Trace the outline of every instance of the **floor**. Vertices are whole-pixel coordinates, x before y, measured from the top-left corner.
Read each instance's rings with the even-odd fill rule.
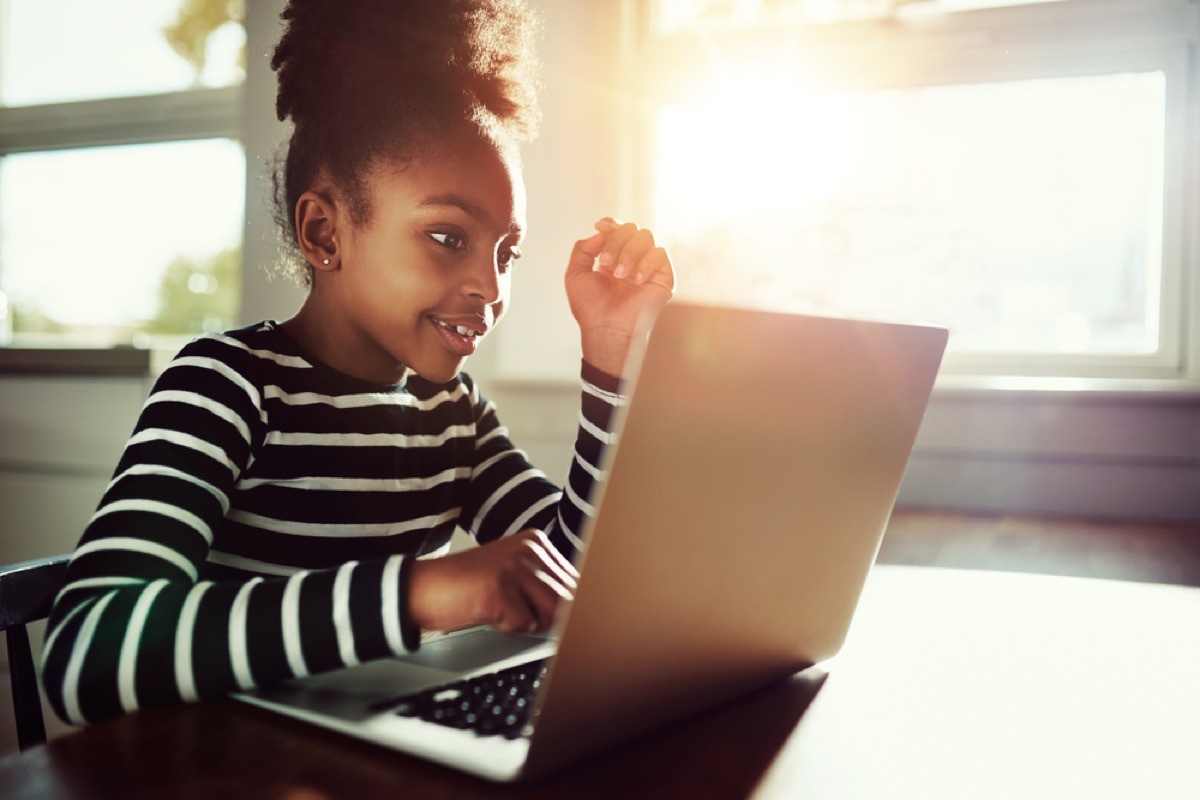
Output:
[[[882,563],[1030,572],[1200,586],[1200,524],[1094,521],[1066,518],[1038,518],[997,515],[958,514],[899,508],[893,515],[878,558]]]

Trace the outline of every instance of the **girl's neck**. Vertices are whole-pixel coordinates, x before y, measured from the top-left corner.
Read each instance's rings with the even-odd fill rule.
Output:
[[[381,358],[378,364],[368,357],[356,358],[346,343],[353,340],[353,334],[344,325],[319,311],[314,287],[304,303],[294,316],[280,323],[280,327],[308,354],[326,366],[351,377],[381,385],[395,385],[403,382],[409,370],[402,364],[383,363]]]

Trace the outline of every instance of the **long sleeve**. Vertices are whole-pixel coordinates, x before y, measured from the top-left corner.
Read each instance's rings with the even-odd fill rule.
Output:
[[[141,707],[205,698],[397,653],[417,646],[404,614],[406,568],[404,555],[348,561],[332,567],[236,580],[203,580],[216,535],[225,528],[236,490],[269,433],[265,421],[263,387],[255,382],[256,362],[264,357],[231,338],[216,338],[194,342],[177,357],[156,383],[105,493],[76,550],[50,619],[43,656],[43,678],[49,700],[60,717],[71,723],[93,721]]]
[[[527,462],[523,453],[512,445],[497,418],[494,405],[484,400],[477,410],[477,459],[472,476],[472,504],[463,509],[464,526],[483,543],[531,527],[543,530],[560,552],[572,559],[584,546],[583,531],[594,510],[591,503],[596,484],[601,481],[605,448],[615,442],[614,424],[617,412],[624,403],[619,379],[593,368],[585,362],[582,366],[580,416],[572,458],[565,485],[560,489]]]

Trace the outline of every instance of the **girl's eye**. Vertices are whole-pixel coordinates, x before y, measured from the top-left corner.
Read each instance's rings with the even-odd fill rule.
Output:
[[[455,233],[439,232],[432,232],[428,234],[432,239],[445,248],[452,250],[464,250],[466,246],[465,238]]]
[[[501,249],[498,255],[498,262],[501,269],[506,270],[511,267],[514,261],[520,258],[522,254],[519,248],[515,247],[508,247],[510,248]]]

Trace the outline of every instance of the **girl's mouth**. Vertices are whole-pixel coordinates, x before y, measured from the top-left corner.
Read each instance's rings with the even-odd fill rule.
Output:
[[[472,355],[475,351],[479,341],[486,332],[486,326],[479,324],[451,324],[435,317],[430,317],[443,341],[451,352],[461,357]]]
[[[451,325],[435,318],[433,321],[442,327],[453,331],[462,336],[467,337],[481,334],[474,327],[462,325]]]

